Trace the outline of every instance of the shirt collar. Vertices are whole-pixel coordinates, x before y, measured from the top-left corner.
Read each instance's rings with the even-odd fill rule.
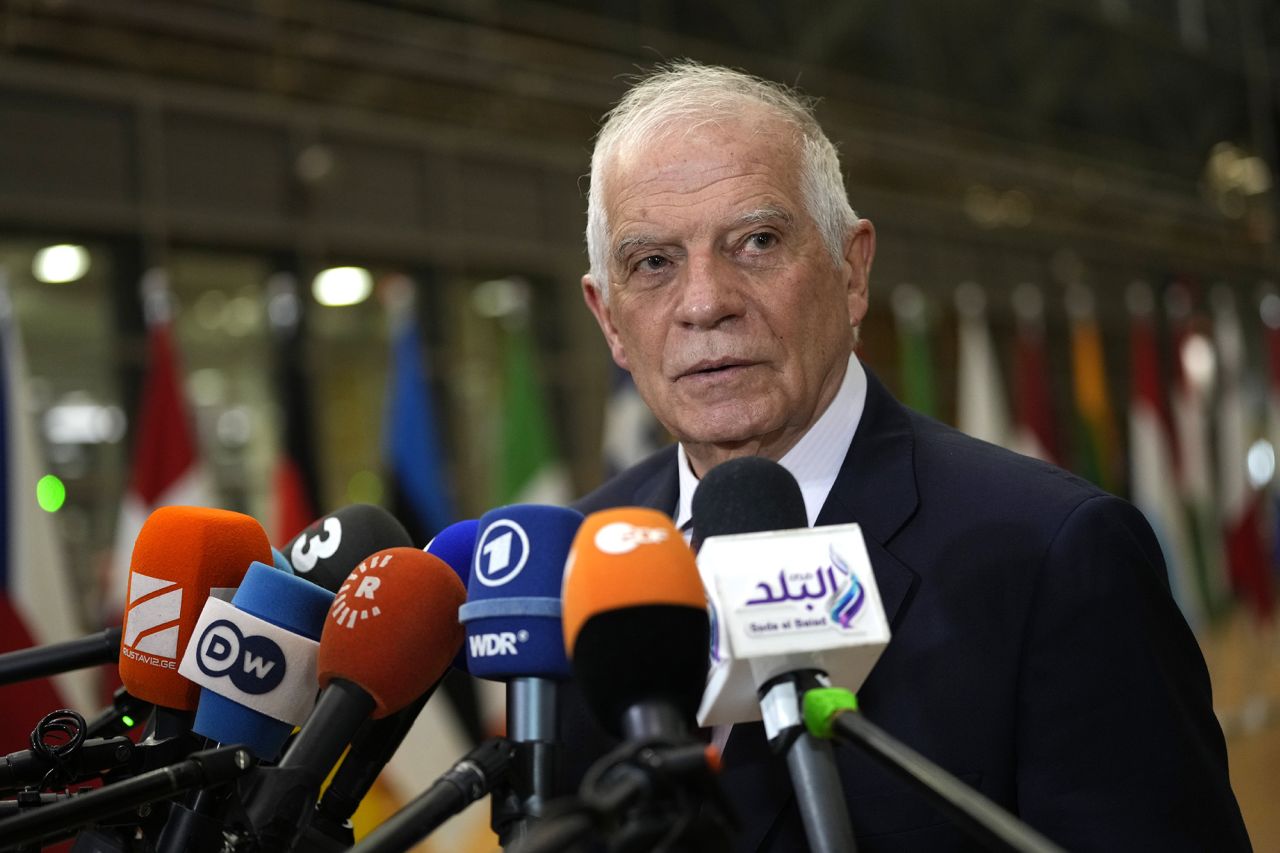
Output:
[[[796,478],[802,492],[809,526],[813,525],[833,486],[844,459],[850,447],[865,405],[867,389],[866,374],[856,356],[851,354],[840,388],[823,414],[790,450],[778,462]],[[692,497],[699,480],[693,472],[683,446],[679,444],[677,452],[679,491],[675,521],[677,527],[683,528],[692,518]]]

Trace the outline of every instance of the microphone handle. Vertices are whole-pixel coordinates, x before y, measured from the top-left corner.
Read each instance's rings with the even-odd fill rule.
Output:
[[[509,773],[515,756],[514,744],[502,738],[493,738],[479,745],[458,762],[428,789],[391,817],[351,849],[351,853],[401,853],[410,849],[449,819],[491,791],[495,784]]]
[[[815,853],[852,853],[855,849],[855,841],[831,744],[803,731],[787,748],[786,759],[809,847]]]
[[[0,686],[35,678],[40,678],[101,664],[108,664],[118,660],[121,635],[121,627],[113,627],[82,638],[0,654]]]
[[[831,722],[833,737],[863,748],[883,765],[914,786],[935,806],[963,829],[989,849],[1025,853],[1066,853],[1061,848],[983,795],[876,726],[858,712],[842,711]]]
[[[304,823],[309,823],[323,779],[338,760],[354,733],[375,708],[376,702],[362,687],[348,680],[335,677],[322,692],[315,706],[276,766],[259,774],[260,784],[252,791],[246,810],[249,821],[260,842],[272,849],[285,849]]]
[[[230,782],[248,772],[252,765],[250,754],[241,747],[231,746],[192,754],[186,760],[44,807],[21,813],[0,822],[0,837],[7,848],[38,842],[51,837],[61,837],[77,827],[172,796],[186,790]]]
[[[379,720],[366,721],[352,740],[351,746],[317,806],[316,820],[341,826],[350,819],[379,776],[404,741],[420,713],[439,685],[439,680],[415,701],[400,711]]]
[[[817,670],[797,670],[773,678],[760,687],[758,692],[767,735],[774,752],[784,751],[808,845],[814,853],[839,853],[856,850],[853,831],[831,744],[828,740],[817,738],[805,728],[799,700],[806,690],[824,685],[825,674]]]

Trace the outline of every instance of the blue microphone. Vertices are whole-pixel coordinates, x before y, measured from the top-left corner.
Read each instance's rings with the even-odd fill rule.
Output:
[[[203,687],[192,730],[219,743],[246,745],[259,760],[276,760],[292,729],[306,719],[317,695],[316,651],[333,593],[304,580],[255,560],[229,604],[210,597],[197,625],[178,672]]]
[[[492,824],[504,848],[525,835],[530,823],[543,815],[546,803],[552,798],[556,755],[556,681],[569,679],[571,672],[565,649],[561,621],[561,589],[566,558],[584,516],[575,510],[551,506],[526,504],[503,507],[488,512],[480,519],[468,585],[468,599],[458,613],[466,632],[466,663],[471,675],[507,684],[507,737],[515,744],[516,757],[510,778],[502,788],[494,791]]]
[[[571,673],[564,646],[561,624],[561,588],[565,561],[583,514],[561,507],[525,504],[492,509],[480,519],[466,603],[460,610],[460,620],[466,628],[467,670],[479,677],[497,681],[529,677],[568,679]]]
[[[271,549],[273,561],[273,567],[289,575],[293,575],[294,571],[292,565],[282,552],[277,548],[273,546]]]
[[[465,587],[469,585],[477,538],[479,531],[479,520],[469,519],[454,523],[444,528],[425,546],[424,550],[440,558],[456,573]],[[464,672],[468,672],[466,649],[465,644],[453,661],[452,668]]]

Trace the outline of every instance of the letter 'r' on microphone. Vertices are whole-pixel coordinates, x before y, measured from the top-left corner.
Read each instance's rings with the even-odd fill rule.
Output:
[[[576,679],[599,721],[613,734],[628,737],[643,736],[626,723],[632,708],[655,702],[673,706],[682,720],[692,722],[706,681],[709,629],[705,594],[691,550],[668,516],[660,512],[641,508],[621,508],[594,513],[585,518],[567,559],[563,593],[563,631]]]
[[[154,510],[140,529],[132,553],[119,663],[121,681],[132,696],[165,708],[187,711],[197,708],[201,688],[178,673],[178,666],[209,595],[228,600],[253,562],[271,562],[271,548],[265,532],[257,520],[240,513],[211,508],[174,506]]]

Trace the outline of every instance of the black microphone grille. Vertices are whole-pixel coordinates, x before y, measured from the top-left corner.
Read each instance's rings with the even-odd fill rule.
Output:
[[[802,528],[807,526],[807,513],[800,487],[790,472],[776,462],[760,457],[741,457],[721,463],[703,477],[692,498],[693,542],[695,551],[706,538],[714,536]]]

